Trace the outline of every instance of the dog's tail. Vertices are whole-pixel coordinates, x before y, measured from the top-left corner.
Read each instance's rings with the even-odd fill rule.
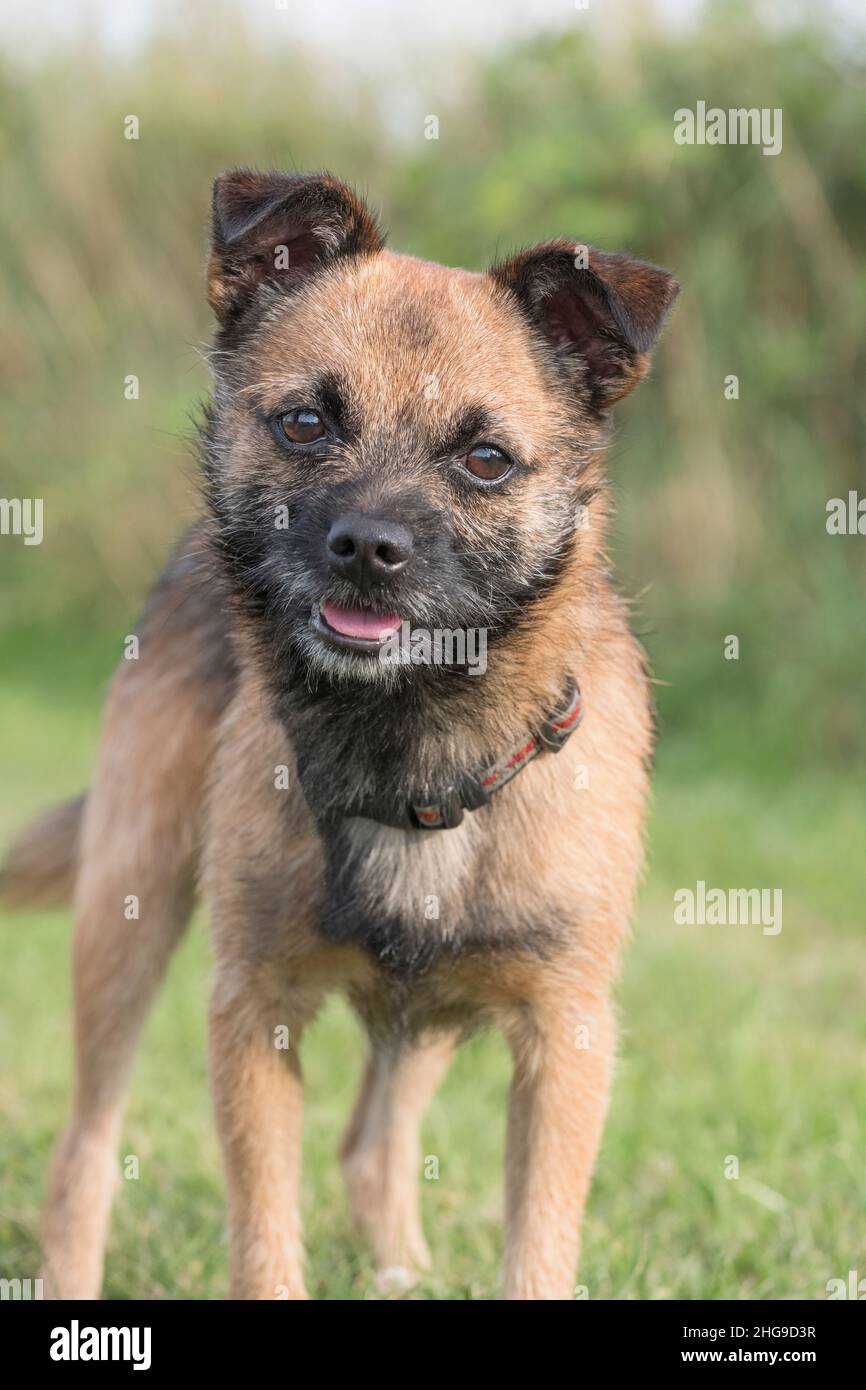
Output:
[[[23,829],[12,843],[0,868],[0,900],[8,909],[43,908],[63,905],[71,901],[77,872],[79,840],[86,796],[81,794],[43,813]]]

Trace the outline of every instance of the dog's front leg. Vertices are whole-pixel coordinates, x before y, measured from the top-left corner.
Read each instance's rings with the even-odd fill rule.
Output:
[[[238,1299],[304,1299],[303,1257],[298,1203],[301,1159],[302,1085],[298,1046],[301,1029],[315,1011],[315,1000],[299,995],[288,1002],[272,999],[254,979],[245,984],[217,979],[210,1009],[210,1059],[216,1120],[224,1158],[228,1201],[230,1297]]]
[[[506,1222],[504,1298],[518,1300],[568,1300],[573,1298],[582,1214],[606,1114],[614,1044],[614,1023],[606,997],[582,994],[561,988],[550,997],[535,1001],[509,1033],[515,1064],[509,1104],[506,1169]]]

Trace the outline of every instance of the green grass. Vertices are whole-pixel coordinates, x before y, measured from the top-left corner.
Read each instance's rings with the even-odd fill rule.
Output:
[[[792,782],[774,793],[725,768],[720,753],[687,779],[676,749],[661,748],[648,873],[619,995],[623,1031],[614,1101],[588,1211],[580,1279],[592,1298],[822,1298],[828,1278],[866,1271],[863,1071],[866,1053],[861,925],[863,792],[841,778]],[[210,967],[204,922],[198,918],[176,959],[144,1042],[119,1156],[137,1154],[141,1177],[122,1183],[108,1256],[106,1294],[115,1298],[220,1298],[226,1289],[222,1181],[205,1075],[205,1011]],[[4,1002],[0,1031],[0,1273],[27,1278],[38,1270],[38,1215],[50,1147],[67,1111],[70,1083],[68,913],[3,919]],[[507,1057],[498,1037],[478,1037],[463,1049],[427,1117],[422,1152],[439,1157],[439,1180],[420,1182],[435,1271],[414,1293],[423,1299],[492,1299],[497,1289]],[[30,810],[84,784],[95,744],[100,677],[107,657],[70,638],[68,703],[58,701],[44,646],[20,657],[0,706],[0,761],[8,773],[0,805],[0,835],[4,837]],[[350,1232],[336,1160],[337,1143],[358,1079],[362,1049],[356,1024],[336,1000],[323,1013],[306,1041],[305,1206],[311,1292],[324,1299],[375,1298],[371,1263]],[[676,927],[672,919],[672,891],[700,877],[711,884],[783,887],[784,930],[766,938],[757,927]],[[724,1177],[729,1155],[739,1159],[739,1179]]]

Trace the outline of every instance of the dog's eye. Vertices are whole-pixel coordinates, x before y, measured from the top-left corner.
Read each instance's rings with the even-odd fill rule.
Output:
[[[279,427],[284,436],[291,442],[297,444],[309,444],[323,438],[326,432],[324,424],[320,416],[315,410],[307,409],[295,409],[281,416],[279,420]]]
[[[489,482],[497,481],[505,477],[511,468],[511,461],[499,450],[493,446],[483,444],[475,447],[467,456],[465,460],[465,467],[472,475],[482,481]]]

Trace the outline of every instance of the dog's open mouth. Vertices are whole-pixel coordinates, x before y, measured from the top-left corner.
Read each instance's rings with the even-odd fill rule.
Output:
[[[323,601],[314,607],[311,617],[311,626],[318,636],[333,646],[344,650],[375,655],[379,653],[384,642],[400,629],[402,618],[397,614],[379,612],[339,605],[327,601]]]

